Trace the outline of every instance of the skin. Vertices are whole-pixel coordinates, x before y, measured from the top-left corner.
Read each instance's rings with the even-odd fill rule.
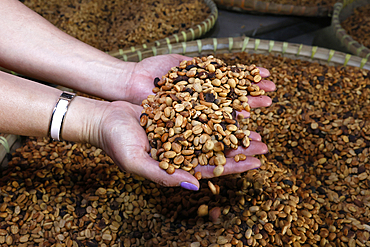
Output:
[[[152,91],[154,78],[166,74],[170,68],[176,66],[182,61],[190,58],[174,54],[148,58],[138,63],[124,62],[114,58],[65,34],[16,0],[2,0],[0,11],[0,33],[7,34],[7,39],[0,39],[0,66],[31,77],[70,88],[103,98],[106,102],[78,96],[71,103],[66,114],[62,130],[62,138],[67,141],[86,142],[101,148],[112,158],[119,167],[128,172],[137,174],[164,186],[179,186],[181,182],[191,183],[199,187],[199,182],[187,172],[178,169],[171,176],[158,167],[158,163],[148,155],[150,148],[144,129],[138,124],[142,108],[140,104]],[[61,93],[58,89],[8,74],[0,71],[0,91],[4,92],[0,98],[0,132],[28,136],[48,136],[50,120],[53,109]],[[254,132],[250,134],[253,140],[249,148],[240,148],[236,151],[227,152],[227,162],[223,175],[243,172],[260,166],[260,161],[252,156],[268,152],[267,146],[261,142],[261,136]],[[248,98],[251,108],[271,106],[271,99],[266,96]],[[213,178],[213,166],[198,166],[195,171],[201,171],[204,178]],[[275,90],[275,85],[270,81],[264,80],[258,85],[267,92]],[[248,156],[246,160],[237,163],[231,158],[237,153],[243,153]],[[261,75],[268,78],[269,72],[261,67]],[[249,113],[241,112],[247,118]]]

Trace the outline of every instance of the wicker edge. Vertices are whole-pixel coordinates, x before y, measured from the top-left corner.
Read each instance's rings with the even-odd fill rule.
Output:
[[[146,44],[136,46],[126,49],[119,49],[118,51],[114,51],[106,52],[110,55],[114,56],[114,57],[128,53],[147,49],[151,47],[158,47],[163,45],[168,44],[183,42],[189,41],[197,39],[201,37],[210,30],[212,29],[215,24],[218,17],[218,10],[216,4],[211,0],[204,0],[207,5],[211,10],[211,12],[208,17],[194,28],[191,28],[185,31],[183,31],[179,34],[175,34],[165,38]]]
[[[347,50],[351,53],[360,57],[363,57],[368,59],[370,56],[370,49],[369,49],[355,40],[347,33],[345,29],[342,28],[340,20],[340,14],[343,8],[349,4],[356,1],[351,0],[353,1],[346,1],[342,4],[343,3],[337,3],[335,4],[332,18],[332,24],[331,26],[334,31],[336,37]]]
[[[300,16],[319,17],[326,17],[330,16],[333,10],[333,6],[300,6],[285,4],[271,3],[267,1],[252,0],[214,0],[216,4],[219,8],[241,12],[247,12],[267,14],[288,15]]]
[[[118,56],[116,58],[126,61],[131,61],[138,62],[145,58],[158,55],[169,54],[181,54],[189,56],[194,56],[205,55],[213,53],[242,52],[272,54],[278,54],[296,59],[308,60],[331,65],[352,66],[358,67],[370,70],[370,63],[367,58],[362,58],[337,51],[315,46],[310,46],[299,44],[269,40],[254,39],[247,37],[231,37],[227,38],[211,38],[173,44],[169,44],[159,47],[129,53]]]
[[[15,149],[13,148],[19,147],[15,145],[17,144],[16,143],[20,138],[20,136],[9,134],[0,134],[0,168],[6,166],[8,161],[7,156],[8,155]]]

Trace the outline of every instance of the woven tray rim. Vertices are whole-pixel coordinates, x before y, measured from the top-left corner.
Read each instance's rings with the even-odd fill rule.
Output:
[[[214,0],[217,6],[221,9],[225,9],[232,10],[240,12],[245,12],[265,14],[290,15],[298,16],[317,17],[326,17],[330,16],[333,11],[333,6],[300,6],[288,4],[284,4],[272,3],[266,1],[252,0]]]
[[[20,136],[11,134],[4,134],[0,133],[0,168],[1,168],[6,158],[7,154],[11,153],[13,145],[20,139]]]
[[[341,25],[340,19],[340,15],[343,9],[351,3],[356,2],[356,1],[351,0],[353,1],[346,1],[343,3],[337,3],[335,4],[332,18],[332,24],[331,26],[334,31],[336,37],[347,50],[353,54],[358,56],[360,57],[364,57],[368,59],[370,56],[370,49],[366,47],[357,41],[352,38]]]
[[[218,9],[216,5],[213,0],[203,0],[209,8],[210,8],[211,12],[206,19],[199,24],[194,27],[189,28],[189,29],[178,34],[174,34],[164,38],[148,43],[130,47],[131,48],[120,49],[106,52],[110,55],[115,56],[120,53],[121,55],[125,53],[134,52],[138,50],[143,50],[149,47],[156,46],[158,47],[165,44],[184,42],[197,39],[201,37],[211,30],[215,24],[218,18]]]
[[[124,61],[133,61],[138,62],[145,58],[158,55],[175,53],[184,55],[195,56],[213,53],[242,52],[256,53],[275,54],[279,54],[283,56],[290,56],[296,59],[300,59],[330,64],[345,66],[348,65],[362,68],[370,70],[370,63],[367,58],[362,58],[354,55],[315,46],[307,46],[307,45],[269,40],[254,39],[249,37],[230,37],[226,38],[210,38],[172,44],[167,44],[160,47],[153,47],[143,50],[125,53],[115,57]]]

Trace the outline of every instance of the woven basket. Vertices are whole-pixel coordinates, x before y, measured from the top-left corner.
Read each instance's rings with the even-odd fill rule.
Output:
[[[370,0],[359,0],[355,1],[346,1],[342,4],[343,3],[335,3],[334,10],[332,18],[332,23],[331,28],[332,34],[334,34],[337,40],[345,49],[349,53],[351,53],[360,57],[369,58],[370,56],[370,49],[361,44],[355,40],[342,28],[341,23],[343,21],[350,16],[355,8],[368,4],[370,4]]]
[[[314,61],[331,65],[340,65],[344,66],[348,65],[362,68],[370,70],[370,62],[368,62],[366,58],[362,58],[348,54],[315,46],[310,46],[285,42],[281,42],[269,40],[254,39],[247,37],[228,38],[212,38],[166,45],[159,47],[154,47],[147,49],[123,54],[115,57],[125,61],[140,61],[145,58],[157,55],[176,53],[186,55],[191,57],[213,53],[242,52],[281,55],[295,59]]]
[[[21,145],[20,137],[15,135],[7,134],[0,134],[0,168],[6,166],[8,161],[9,161],[8,158],[10,159],[11,158],[10,154],[15,151],[15,149]]]
[[[284,4],[271,3],[267,1],[249,0],[215,0],[215,2],[219,8],[225,9],[242,12],[258,13],[265,14],[289,15],[298,16],[323,17],[330,16],[333,10],[333,6],[316,6],[312,7],[306,6],[298,6],[294,5]]]
[[[169,44],[189,41],[197,39],[203,36],[212,29],[215,24],[218,17],[218,10],[216,4],[211,0],[205,0],[205,2],[212,12],[209,15],[202,23],[198,24],[195,28],[191,28],[186,31],[183,31],[179,34],[175,34],[170,36],[153,42],[148,44],[144,44],[132,47],[128,49],[120,49],[117,51],[111,51],[107,53],[114,56],[124,55],[122,54],[148,49],[146,48],[155,46],[158,47],[165,44]]]

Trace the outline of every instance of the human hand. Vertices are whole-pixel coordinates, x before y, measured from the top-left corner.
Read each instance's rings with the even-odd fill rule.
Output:
[[[174,174],[170,175],[159,167],[159,162],[151,158],[149,154],[150,148],[145,130],[139,124],[142,107],[125,102],[116,101],[109,104],[105,111],[100,121],[99,134],[96,145],[102,148],[115,162],[122,169],[128,172],[134,173],[164,186],[182,186],[188,189],[195,190],[199,189],[199,181],[188,172],[181,169],[177,169]],[[260,161],[252,155],[263,154],[267,152],[267,146],[261,142],[261,136],[252,131],[250,136],[252,140],[250,146],[247,148],[240,147],[236,150],[228,150],[226,153],[227,161],[223,175],[235,173],[240,173],[250,169],[258,168],[260,165]],[[268,106],[271,104],[271,99],[265,95],[258,97],[250,97],[249,102],[252,108]],[[214,166],[202,166],[198,165],[195,169],[196,172],[200,171],[203,178],[209,178],[213,177],[213,170]],[[261,88],[266,91],[271,91],[275,90],[275,86],[272,82],[264,81],[259,84]],[[243,161],[235,162],[232,157],[240,153],[246,154],[247,159]],[[261,75],[265,77],[268,76],[268,71],[261,68]],[[242,113],[244,116],[249,114]]]
[[[168,72],[171,68],[179,65],[181,61],[186,60],[191,60],[192,58],[176,54],[172,54],[168,55],[161,55],[147,58],[135,64],[132,70],[132,74],[128,78],[124,91],[124,95],[123,100],[128,101],[132,103],[140,105],[142,100],[146,99],[148,95],[153,94],[152,90],[154,87],[154,80],[156,77],[160,78]]]
[[[156,77],[160,78],[164,75],[173,67],[178,66],[181,61],[186,60],[192,60],[192,58],[184,56],[177,54],[170,54],[168,55],[161,55],[147,58],[137,63],[133,67],[132,74],[126,78],[130,78],[126,82],[125,90],[123,100],[128,101],[132,103],[140,105],[142,100],[146,99],[148,95],[153,94],[152,90],[154,87],[154,80]],[[258,85],[266,91],[275,91],[275,86],[273,82],[265,80],[262,80]],[[268,70],[260,67],[260,75],[264,78],[270,75]],[[251,101],[255,101],[255,97],[250,99]],[[248,113],[244,112],[245,116],[248,117]],[[269,102],[265,99],[265,104]]]

